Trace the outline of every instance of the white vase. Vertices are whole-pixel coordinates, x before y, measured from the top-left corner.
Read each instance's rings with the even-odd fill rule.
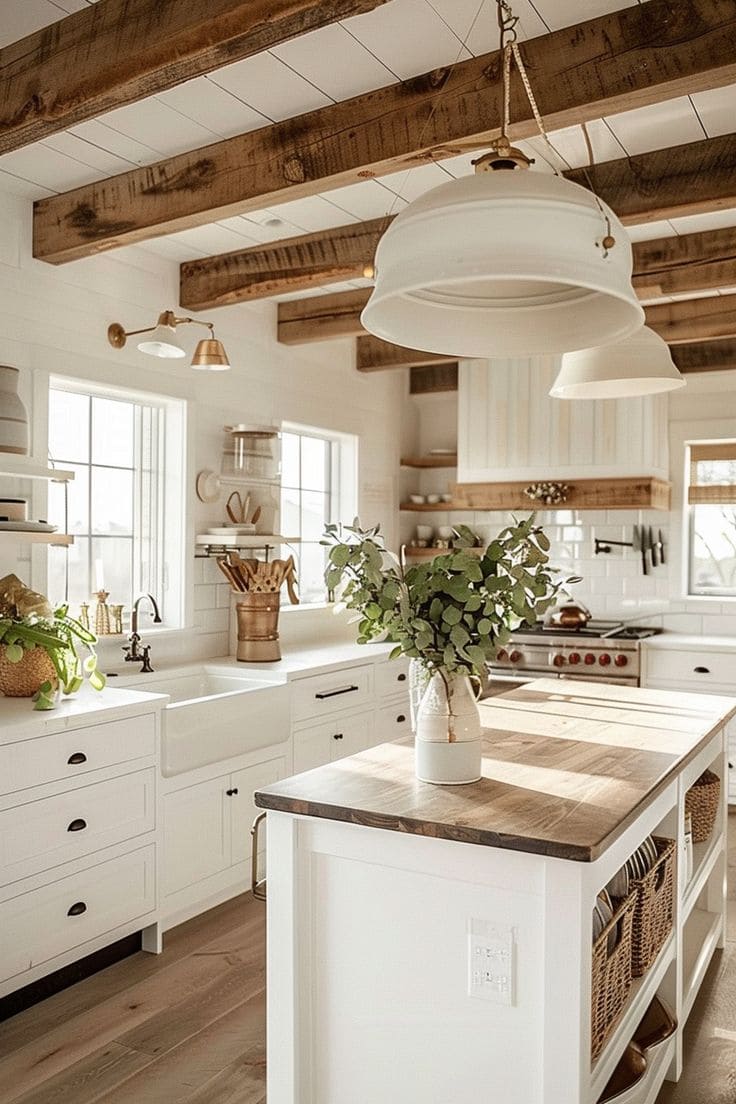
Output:
[[[417,778],[421,781],[444,785],[455,785],[476,782],[481,778],[482,747],[480,715],[469,677],[436,672],[429,681],[417,713],[415,748],[415,766]]]
[[[0,365],[0,452],[27,455],[29,447],[29,438],[27,412],[18,394],[19,369],[13,367]]]

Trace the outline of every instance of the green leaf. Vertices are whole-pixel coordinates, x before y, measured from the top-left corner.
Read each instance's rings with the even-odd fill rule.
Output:
[[[488,618],[481,618],[477,624],[477,630],[480,635],[489,635],[493,630],[493,624]]]
[[[443,610],[442,619],[445,623],[452,626],[458,624],[462,618],[462,614],[460,610],[453,606],[449,606]]]
[[[92,688],[98,691],[103,690],[106,684],[106,676],[101,672],[95,669],[90,676],[89,681]]]
[[[463,648],[467,644],[470,639],[470,635],[464,626],[460,624],[455,624],[450,631],[450,639],[455,646],[459,648]]]
[[[18,663],[23,659],[24,653],[23,647],[20,644],[14,643],[6,645],[5,653],[6,659],[11,663]]]
[[[339,544],[331,547],[329,554],[329,558],[332,564],[341,568],[346,566],[350,558],[351,549],[346,544]]]

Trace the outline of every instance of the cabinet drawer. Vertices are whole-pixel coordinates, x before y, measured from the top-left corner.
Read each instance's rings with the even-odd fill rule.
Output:
[[[373,692],[373,665],[369,664],[340,670],[321,675],[295,680],[292,684],[292,716],[295,721],[328,716],[344,710],[351,710],[368,704],[371,700]]]
[[[717,687],[720,691],[730,686],[736,690],[736,654],[732,653],[705,651],[701,653],[678,651],[667,649],[648,649],[646,659],[647,681],[663,681],[679,683],[683,691],[707,690],[711,687]]]
[[[300,730],[294,733],[294,773],[300,773],[361,751],[371,746],[373,742],[373,717],[370,712],[359,715],[336,719],[332,721]]]
[[[408,699],[409,687],[409,660],[402,657],[395,660],[390,660],[377,664],[375,669],[376,687],[376,695],[379,699],[405,692]]]
[[[411,723],[409,705],[408,700],[405,706],[401,704],[383,707],[377,711],[377,720],[376,743],[393,741],[411,735]]]
[[[20,742],[0,746],[0,793],[4,794],[53,781],[81,776],[90,771],[147,756],[153,756],[156,748],[155,715],[147,715],[63,732]]]
[[[80,857],[151,830],[155,827],[155,768],[148,769],[86,786],[11,808],[0,813],[0,884],[5,884]]]
[[[6,901],[0,905],[0,930],[3,934],[0,950],[0,980],[7,980],[153,910],[156,903],[154,846],[148,846]]]

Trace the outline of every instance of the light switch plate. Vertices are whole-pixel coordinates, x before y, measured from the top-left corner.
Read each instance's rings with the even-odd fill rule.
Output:
[[[514,1005],[515,959],[514,931],[511,927],[499,925],[477,918],[470,918],[468,922],[468,996],[508,1005]]]

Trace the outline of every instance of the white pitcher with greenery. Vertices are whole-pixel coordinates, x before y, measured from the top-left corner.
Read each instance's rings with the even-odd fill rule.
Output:
[[[457,527],[454,551],[406,568],[385,548],[378,526],[363,531],[357,518],[352,526],[328,525],[323,543],[330,546],[326,580],[330,592],[342,586],[341,600],[358,614],[358,643],[366,643],[381,637],[397,643],[390,657],[409,656],[422,670],[412,672],[414,685],[425,684],[416,716],[416,772],[421,780],[441,784],[458,784],[476,781],[481,777],[481,724],[471,680],[477,677],[522,622],[534,622],[555,600],[564,583],[579,579],[555,580],[556,570],[548,566],[549,541],[533,515],[504,529],[484,550],[474,548],[476,537],[466,526]]]

